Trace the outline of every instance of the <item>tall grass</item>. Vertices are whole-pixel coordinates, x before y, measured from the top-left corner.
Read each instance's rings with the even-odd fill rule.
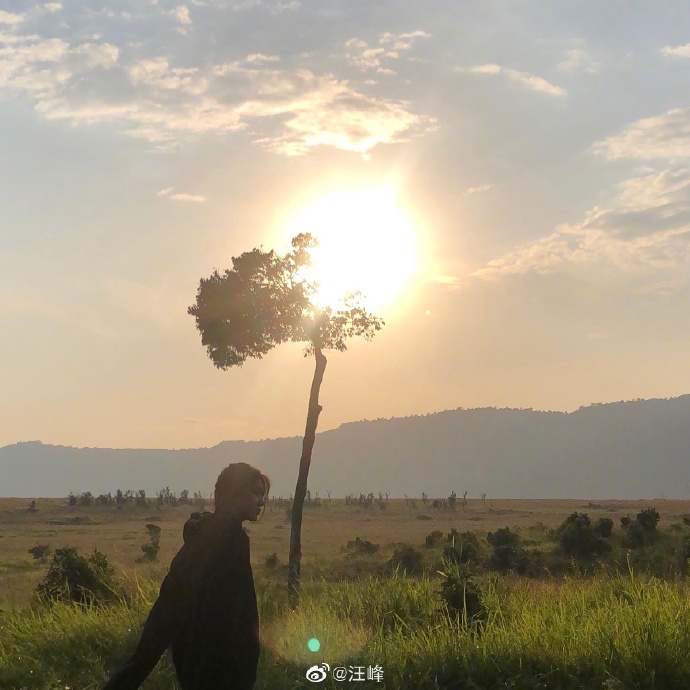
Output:
[[[258,589],[262,621],[263,648],[256,689],[339,688],[437,689],[442,688],[543,688],[624,690],[690,687],[690,602],[685,581],[667,582],[631,573],[541,582],[509,577],[490,577],[481,583],[481,599],[485,611],[480,626],[464,626],[461,618],[447,615],[437,594],[436,582],[427,578],[413,579],[397,574],[385,579],[368,578],[356,583],[316,581],[304,583],[301,608],[295,612],[285,608],[282,588],[270,583]],[[110,671],[131,652],[157,589],[153,583],[138,583],[125,598],[113,606],[88,607],[59,604],[0,613],[0,689],[84,690],[100,687]],[[325,662],[332,666],[382,666],[385,682],[366,681],[310,683],[304,678],[307,667]],[[148,690],[176,688],[169,658],[165,657],[144,686]],[[318,652],[309,652],[306,642],[315,637],[322,643]]]

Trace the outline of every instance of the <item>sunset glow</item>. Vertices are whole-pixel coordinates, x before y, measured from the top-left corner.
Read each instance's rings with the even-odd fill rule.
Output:
[[[373,189],[354,189],[327,195],[307,207],[287,224],[287,234],[292,237],[301,232],[311,233],[320,243],[312,252],[313,266],[308,277],[319,284],[318,297],[320,305],[335,305],[347,292],[360,291],[368,308],[374,311],[392,302],[418,267],[418,243],[413,228],[396,203],[394,195],[387,190]]]

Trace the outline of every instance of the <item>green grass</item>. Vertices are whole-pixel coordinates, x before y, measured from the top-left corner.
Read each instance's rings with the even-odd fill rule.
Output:
[[[479,583],[485,614],[481,627],[468,627],[443,612],[435,580],[394,575],[386,579],[366,578],[359,582],[305,581],[301,608],[294,613],[285,608],[284,585],[266,582],[257,587],[261,612],[263,647],[256,690],[303,688],[379,688],[419,690],[437,688],[543,688],[624,690],[690,687],[690,589],[685,581],[668,582],[629,573],[541,582],[512,577],[490,576]],[[109,607],[82,607],[58,604],[48,607],[30,607],[0,614],[0,688],[35,690],[82,690],[99,688],[111,670],[131,652],[158,587],[152,582],[130,582],[129,596]],[[385,683],[327,681],[317,686],[305,680],[306,668],[323,662],[345,666],[383,666]],[[165,656],[144,686],[148,690],[176,688],[169,658]],[[323,644],[317,653],[309,652],[305,643],[314,636]]]
[[[38,560],[31,561],[13,561],[0,563],[0,574],[7,574],[18,573],[33,572],[38,570],[44,565]]]

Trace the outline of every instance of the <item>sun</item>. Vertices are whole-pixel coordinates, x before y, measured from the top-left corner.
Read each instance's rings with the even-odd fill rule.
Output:
[[[287,223],[285,229],[290,238],[301,232],[313,234],[319,245],[312,252],[313,265],[308,277],[318,283],[318,301],[320,306],[336,306],[339,300],[349,292],[358,291],[362,292],[364,305],[374,311],[390,304],[417,269],[417,244],[415,231],[397,203],[393,191],[373,188],[344,190],[322,197],[301,211]]]

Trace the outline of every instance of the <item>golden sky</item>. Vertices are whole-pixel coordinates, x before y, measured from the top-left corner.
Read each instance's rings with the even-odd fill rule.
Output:
[[[593,402],[682,395],[690,390],[688,265],[690,253],[690,10],[678,3],[619,8],[617,2],[543,3],[442,2],[324,2],[320,0],[128,1],[115,4],[10,2],[0,10],[0,410],[0,445],[30,440],[77,446],[172,448],[210,446],[227,439],[255,439],[302,434],[313,365],[296,345],[285,345],[240,369],[220,373],[207,358],[187,309],[194,301],[199,280],[255,246],[282,250],[292,230],[320,226],[337,247],[324,274],[368,290],[387,326],[372,342],[353,342],[347,353],[331,353],[322,390],[320,431],[351,421],[483,406],[570,410]]]

